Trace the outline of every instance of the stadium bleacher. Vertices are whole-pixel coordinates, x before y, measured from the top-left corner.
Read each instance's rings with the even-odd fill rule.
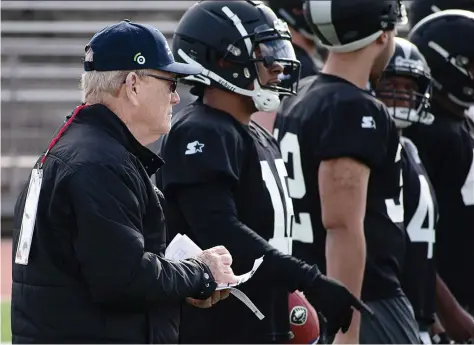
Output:
[[[183,12],[195,2],[193,1],[7,1],[2,1],[1,7],[2,55],[1,67],[2,89],[1,95],[2,109],[1,166],[2,218],[11,217],[15,200],[24,181],[37,157],[45,147],[52,134],[67,114],[80,102],[79,79],[82,69],[82,59],[85,45],[95,32],[107,25],[126,18],[156,26],[171,40],[173,32]]]
[[[2,106],[1,165],[2,218],[11,217],[15,200],[24,181],[33,163],[47,144],[52,134],[67,114],[80,102],[79,79],[82,68],[82,59],[85,45],[95,32],[107,25],[127,18],[134,21],[152,24],[161,30],[170,41],[178,21],[186,9],[196,1],[158,1],[2,1],[1,8],[2,21],[1,26],[2,67],[1,80],[2,84],[1,101]],[[183,94],[187,92],[187,88],[181,86],[178,90]]]

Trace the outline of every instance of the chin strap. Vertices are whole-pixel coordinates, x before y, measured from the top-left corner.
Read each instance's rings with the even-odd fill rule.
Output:
[[[270,90],[262,89],[256,78],[254,81],[254,93],[252,96],[255,106],[259,111],[268,112],[273,112],[277,110],[280,104],[280,100],[279,93]]]
[[[404,107],[397,107],[394,111],[393,107],[389,107],[388,111],[390,115],[394,121],[397,128],[401,129],[406,128],[413,123],[421,123],[427,125],[433,124],[434,119],[434,115],[428,112],[425,117],[420,117],[417,110]]]

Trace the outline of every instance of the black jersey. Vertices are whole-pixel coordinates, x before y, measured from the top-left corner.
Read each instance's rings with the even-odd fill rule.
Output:
[[[405,225],[407,232],[408,242],[402,278],[402,286],[413,307],[417,320],[423,324],[428,325],[434,322],[435,304],[436,270],[434,257],[435,247],[435,235],[438,213],[435,193],[425,169],[419,157],[417,148],[409,138],[401,137],[401,143],[403,148],[402,153],[403,185],[404,215]]]
[[[474,150],[474,123],[468,116],[462,117],[447,113],[435,105],[431,109],[436,118],[431,126],[416,125],[405,129],[406,136],[410,138],[418,148],[420,156],[432,183],[436,194],[439,207],[439,220],[436,231],[436,238],[437,248],[436,263],[438,272],[459,302],[474,311],[474,296],[472,285],[466,282],[467,277],[472,277],[474,264],[474,164],[473,160]]]
[[[221,228],[219,236],[205,234],[200,228],[199,221],[186,219],[182,211],[184,206],[177,199],[179,190],[185,188],[192,189],[194,185],[207,184],[217,185],[224,184],[231,186],[232,198],[237,210],[238,220],[282,252],[289,254],[291,250],[290,228],[293,212],[291,200],[288,195],[286,183],[286,172],[276,140],[264,129],[252,121],[249,125],[242,124],[226,113],[209,107],[197,101],[174,117],[170,133],[163,138],[161,153],[166,164],[160,171],[157,181],[161,186],[168,202],[165,209],[171,240],[177,233],[186,234],[203,249],[222,244],[227,247],[233,256],[232,268],[236,274],[242,274],[250,270],[256,257],[249,248],[242,243],[238,233],[232,229]],[[240,288],[266,317],[260,321],[244,304],[232,296],[225,301],[205,310],[184,305],[180,334],[182,343],[210,342],[215,343],[242,342],[268,342],[288,340],[289,325],[288,312],[288,289],[284,286],[258,279],[258,270],[256,275]],[[206,191],[194,202],[211,203],[212,190]]]
[[[293,201],[295,220],[293,227],[293,254],[310,263],[316,263],[321,269],[325,269],[325,231],[321,218],[321,209],[318,184],[318,169],[321,161],[341,157],[351,157],[371,167],[367,198],[367,209],[364,223],[367,246],[367,257],[362,295],[363,300],[370,300],[395,296],[401,293],[399,278],[401,266],[405,252],[405,233],[403,225],[403,207],[400,201],[402,181],[401,174],[401,147],[398,133],[384,105],[371,95],[340,78],[321,73],[309,82],[305,81],[297,96],[285,98],[277,114],[274,134],[278,139],[288,173],[288,189]]]

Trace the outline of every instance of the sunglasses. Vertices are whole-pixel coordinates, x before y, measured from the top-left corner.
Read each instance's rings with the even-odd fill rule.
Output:
[[[156,79],[161,80],[168,81],[169,83],[169,87],[170,93],[175,93],[177,88],[178,80],[173,78],[170,78],[159,76],[152,74],[146,74],[146,76],[152,77]]]
[[[145,76],[153,77],[154,78],[160,80],[168,81],[169,83],[169,89],[170,93],[175,93],[177,88],[178,81],[177,79],[164,77],[152,74],[145,74]],[[124,80],[124,85],[126,82],[126,80]]]

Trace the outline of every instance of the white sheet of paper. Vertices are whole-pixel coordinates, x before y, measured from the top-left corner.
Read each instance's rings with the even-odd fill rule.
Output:
[[[28,263],[29,256],[36,218],[37,209],[43,177],[43,171],[40,169],[33,169],[31,175],[26,199],[25,203],[20,232],[15,259],[15,264],[27,265]]]
[[[202,250],[186,235],[177,234],[169,244],[165,252],[165,258],[172,260],[183,260],[198,255]],[[250,271],[242,275],[237,276],[238,282],[234,284],[219,284],[216,290],[231,289],[231,294],[232,294],[241,301],[261,320],[265,317],[249,298],[241,291],[235,287],[244,283],[250,279],[254,274],[263,261],[263,257],[262,257],[255,260],[253,267]]]
[[[185,259],[193,257],[199,254],[203,250],[193,242],[187,235],[177,234],[170,243],[167,248],[165,252],[165,258],[176,261]],[[248,281],[254,274],[263,261],[263,257],[262,257],[255,260],[253,267],[250,271],[242,275],[237,276],[239,282],[232,284],[219,284],[216,290],[220,290],[232,287],[235,287]]]
[[[168,246],[165,252],[165,258],[172,260],[182,260],[193,257],[199,254],[203,250],[198,246],[186,235],[177,234]]]
[[[244,283],[250,279],[252,277],[263,261],[263,257],[262,257],[255,260],[253,267],[250,271],[242,275],[238,276],[235,276],[238,278],[238,282],[233,284],[218,284],[218,286],[216,290],[220,290],[225,289],[230,287],[234,287]]]

